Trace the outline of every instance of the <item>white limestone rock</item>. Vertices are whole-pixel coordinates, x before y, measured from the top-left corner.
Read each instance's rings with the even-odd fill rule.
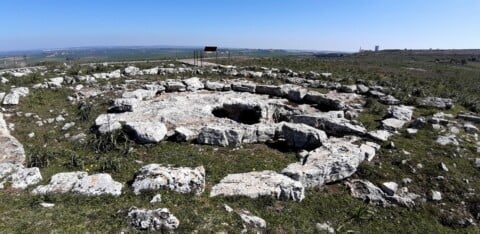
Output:
[[[156,91],[152,90],[140,89],[136,89],[136,90],[129,92],[124,92],[121,97],[127,99],[134,98],[141,100],[147,100],[152,98],[155,97],[156,93]]]
[[[256,88],[256,84],[252,83],[242,82],[234,82],[236,83],[232,83],[232,90],[239,92],[244,92],[255,93]]]
[[[159,72],[159,68],[157,67],[153,67],[155,68],[146,69],[142,70],[143,74],[146,75],[157,75]]]
[[[115,122],[109,122],[99,125],[98,130],[99,133],[104,134],[112,132],[118,130],[122,129],[122,125],[117,121],[113,121]]]
[[[16,88],[12,88],[10,92],[12,93],[16,93],[17,94],[21,97],[26,97],[29,93],[29,88],[25,87],[18,87]]]
[[[328,108],[332,110],[342,110],[346,107],[345,103],[338,99],[334,99],[325,94],[320,93],[315,91],[310,91],[304,96],[304,100],[308,102],[316,104],[320,106]]]
[[[355,179],[350,181],[346,182],[346,184],[349,188],[352,196],[363,200],[372,204],[384,207],[389,207],[397,205],[405,207],[411,208],[415,206],[415,200],[421,197],[413,193],[409,193],[406,187],[396,190],[397,192],[392,195],[386,193],[369,181]]]
[[[157,122],[127,122],[124,126],[125,130],[132,133],[134,136],[135,140],[141,143],[157,143],[163,140],[167,133],[167,129],[164,123]]]
[[[479,129],[475,126],[471,124],[466,123],[466,125],[465,123],[463,127],[465,131],[466,132],[472,134],[478,133],[479,131]]]
[[[11,188],[16,189],[24,190],[29,186],[34,185],[38,183],[42,180],[42,175],[41,177],[40,171],[37,167],[27,168],[21,165],[9,163],[0,163],[0,189],[3,189],[7,183],[10,184]]]
[[[390,95],[387,95],[379,97],[379,102],[380,102],[387,105],[396,105],[400,104],[400,100],[399,100],[396,98]]]
[[[413,111],[413,107],[409,106],[390,106],[388,110],[388,115],[399,120],[408,121],[409,121],[412,119]]]
[[[111,195],[116,196],[121,196],[121,191],[123,187],[122,183],[114,181],[110,175],[105,173],[96,174],[87,176],[80,179],[73,187],[71,191],[78,194],[89,196]]]
[[[383,141],[388,141],[388,140],[392,134],[385,130],[376,130],[368,133],[368,135],[372,138],[376,140]]]
[[[165,189],[181,193],[192,193],[199,195],[205,190],[205,170],[203,166],[195,167],[197,168],[183,167],[174,167],[166,165],[154,164],[149,164],[139,169],[135,174],[134,183],[133,181],[132,187],[135,194],[139,194],[143,191]]]
[[[243,231],[242,229],[242,233],[252,232],[255,233],[264,233],[266,232],[267,224],[265,220],[257,216],[252,215],[251,213],[245,210],[241,211],[239,214],[242,220],[244,229]]]
[[[186,86],[186,90],[189,91],[194,91],[205,88],[204,87],[204,84],[202,83],[198,77],[194,77],[187,79],[183,80],[183,82]]]
[[[459,144],[458,140],[457,140],[455,135],[447,135],[443,136],[439,136],[435,142],[441,145],[448,145],[450,144],[455,145],[459,145]]]
[[[430,197],[431,200],[434,201],[438,201],[442,200],[442,196],[441,192],[433,190],[431,190],[430,193],[431,196]]]
[[[41,195],[53,193],[54,194],[62,194],[70,192],[77,183],[84,177],[88,176],[88,172],[83,172],[77,171],[79,172],[68,172],[58,173],[52,176],[48,184],[46,185],[41,185],[35,188],[32,192],[32,194],[37,195]]]
[[[201,144],[213,145],[224,146],[222,147],[231,146],[237,146],[241,145],[244,132],[242,128],[231,127],[225,126],[206,126],[200,130],[197,141]]]
[[[427,97],[420,101],[420,106],[433,107],[441,109],[449,109],[453,108],[454,104],[452,99],[443,98],[433,97]]]
[[[20,96],[19,94],[14,92],[10,92],[4,97],[3,101],[3,105],[18,105],[19,103]]]
[[[366,134],[367,130],[362,126],[353,124],[352,122],[344,118],[344,115],[342,111],[331,111],[326,113],[318,113],[306,115],[295,115],[290,117],[290,121],[294,123],[301,123],[306,124],[313,127],[318,128],[326,132],[327,134],[336,136],[353,135],[357,135],[362,136]]]
[[[395,131],[401,129],[406,123],[406,121],[397,119],[395,118],[389,118],[384,120],[383,119],[382,124],[383,128],[390,131]]]
[[[335,233],[335,229],[332,227],[327,223],[317,223],[316,226],[316,230],[320,232],[333,233]]]
[[[370,161],[372,161],[376,154],[376,149],[372,146],[368,144],[362,144],[360,147],[360,149],[365,156],[365,160]],[[374,144],[376,143],[371,142]]]
[[[190,141],[195,139],[199,136],[195,132],[187,128],[183,127],[177,127],[175,130],[175,135],[176,141],[183,142]]]
[[[218,82],[208,81],[209,80],[205,81],[204,85],[205,89],[212,91],[220,91],[224,90],[224,87],[226,84]]]
[[[156,194],[150,201],[150,203],[160,203],[162,200],[161,194]]]
[[[162,208],[154,210],[149,210],[136,208],[136,207],[129,208],[128,215],[127,215],[130,220],[130,224],[135,228],[141,230],[158,231],[162,231],[165,229],[169,230],[173,230],[178,228],[180,223],[178,219],[166,208]]]
[[[140,73],[140,69],[136,67],[132,66],[129,66],[124,69],[124,73],[128,76],[132,76],[139,75]]]
[[[5,163],[22,164],[25,160],[25,152],[23,146],[16,138],[11,135],[6,123],[3,117],[3,113],[0,112],[0,163]]]
[[[331,139],[327,143],[325,141],[323,146],[312,151],[309,154],[304,162],[300,162],[289,164],[286,168],[282,170],[282,173],[292,178],[301,182],[306,188],[319,186],[344,179],[355,173],[358,167],[365,157],[365,154],[361,151],[359,147],[353,144],[349,141],[345,139]]]
[[[382,192],[383,190],[387,195],[392,196],[395,194],[398,189],[398,184],[394,182],[386,182],[381,185]]]
[[[324,131],[314,128],[304,124],[284,123],[281,128],[282,133],[281,133],[287,144],[292,147],[299,149],[308,149],[315,148],[321,146],[323,142],[327,141],[328,137]]]
[[[256,198],[262,196],[272,196],[278,199],[290,199],[296,201],[301,201],[304,197],[304,187],[300,182],[293,180],[285,175],[279,174],[273,171],[262,171],[258,172],[253,172],[233,174],[229,174],[213,187],[209,197],[214,197],[219,195],[226,196],[246,196],[252,198]]]
[[[118,99],[114,99],[112,105],[109,110],[113,112],[133,112],[135,107],[140,104],[140,100],[136,98],[116,98]]]
[[[186,91],[186,87],[181,81],[171,80],[167,80],[165,87],[167,92],[181,92]]]
[[[118,69],[116,70],[115,70],[111,72],[106,75],[109,78],[113,78],[113,79],[117,78],[121,78],[121,71],[122,70]]]
[[[74,126],[75,126],[75,122],[68,122],[70,123],[66,123],[62,128],[63,131],[66,131]]]

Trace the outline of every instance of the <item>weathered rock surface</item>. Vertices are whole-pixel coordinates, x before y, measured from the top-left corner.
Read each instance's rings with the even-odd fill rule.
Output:
[[[296,201],[301,201],[304,197],[304,186],[299,182],[291,179],[291,178],[273,171],[263,171],[259,172],[253,172],[234,174],[230,174],[221,180],[219,184],[213,186],[210,196],[213,197],[221,195],[224,196],[246,196],[252,198],[256,198],[262,196],[272,196],[278,199],[290,199]]]
[[[430,193],[430,199],[433,201],[438,201],[442,200],[442,195],[440,191],[431,190]]]
[[[25,152],[23,146],[16,138],[11,135],[6,123],[3,117],[3,113],[0,113],[0,163],[5,163],[22,164],[25,160]]]
[[[392,196],[395,194],[398,189],[398,184],[394,182],[386,182],[381,185],[381,187],[382,191],[386,193],[387,195]]]
[[[335,233],[335,229],[334,228],[329,225],[331,224],[325,223],[317,223],[315,226],[317,231],[323,233]]]
[[[157,143],[163,140],[167,134],[167,130],[166,126],[162,123],[158,122],[128,122],[123,126],[126,130],[134,135],[134,139],[141,143]]]
[[[61,194],[70,192],[77,183],[84,177],[88,176],[88,172],[66,172],[62,173],[58,173],[52,176],[48,184],[46,185],[41,185],[35,188],[31,193],[35,195],[43,194],[56,193]]]
[[[32,191],[32,194],[37,195],[56,193],[60,194],[67,193],[74,193],[89,196],[96,196],[107,195],[120,196],[123,186],[121,183],[114,181],[109,174],[99,174],[89,175],[85,172],[78,171],[76,172],[64,172],[53,175],[47,185],[40,185]]]
[[[140,69],[136,67],[132,66],[129,66],[124,69],[124,73],[129,76],[141,75],[140,74]]]
[[[459,145],[459,144],[458,140],[457,140],[455,135],[446,135],[444,136],[439,136],[436,141],[438,144],[442,145],[446,145],[450,144],[455,145]]]
[[[413,107],[407,106],[390,106],[388,110],[388,115],[399,120],[408,121],[409,121],[412,119],[413,111]]]
[[[198,136],[198,134],[191,130],[185,127],[177,127],[175,130],[175,135],[176,141],[180,142],[184,142],[193,140],[197,138]]]
[[[472,134],[478,133],[479,131],[479,129],[475,126],[471,124],[466,123],[466,125],[465,123],[463,127],[465,131],[466,132]]]
[[[102,134],[104,134],[118,130],[122,129],[122,127],[121,123],[117,121],[112,121],[114,122],[106,122],[99,125],[98,126],[98,132]]]
[[[366,135],[367,131],[363,126],[352,124],[352,122],[344,118],[343,117],[343,112],[339,111],[331,111],[327,113],[319,113],[307,115],[295,115],[290,117],[290,121],[294,123],[302,123],[322,130],[326,132],[327,134],[335,136],[353,135],[357,135],[361,136]]]
[[[42,179],[40,171],[37,167],[27,168],[21,165],[9,163],[0,163],[0,189],[4,189],[7,183],[14,189],[25,189],[29,186],[39,183]]]
[[[396,105],[400,104],[400,100],[399,100],[394,97],[390,95],[385,95],[387,96],[383,96],[379,97],[379,102],[380,102],[387,105]]]
[[[374,144],[379,147],[376,143],[370,142],[370,144],[362,144],[360,147],[360,149],[365,156],[365,159],[368,161],[372,161],[376,154],[376,150],[378,150],[371,144]]]
[[[479,116],[472,114],[458,114],[457,117],[459,119],[461,119],[475,123],[480,124],[480,116]]]
[[[136,208],[136,207],[129,208],[128,217],[130,220],[130,224],[134,227],[141,230],[160,231],[166,229],[173,230],[178,228],[180,223],[178,219],[166,208],[162,208],[154,210],[149,210]]]
[[[255,93],[256,88],[256,84],[252,83],[242,82],[234,82],[236,83],[232,83],[232,90],[239,92],[244,92]]]
[[[139,100],[147,100],[152,98],[155,97],[156,93],[156,91],[155,90],[137,89],[136,90],[129,92],[125,92],[122,94],[122,98],[130,99],[131,98],[135,98]]]
[[[326,134],[322,131],[304,124],[300,124],[284,123],[282,126],[282,135],[285,140],[289,146],[299,149],[310,149],[315,148],[321,146],[323,142],[327,141],[328,138]]]
[[[398,205],[411,208],[415,206],[415,200],[421,196],[413,193],[409,193],[406,187],[402,188],[395,192],[391,191],[390,195],[386,193],[381,189],[370,182],[365,180],[360,180],[357,179],[346,182],[347,186],[348,186],[353,197],[358,198],[373,204],[384,207],[388,207]]]
[[[384,120],[383,119],[382,124],[383,128],[390,131],[395,131],[401,129],[407,122],[403,120],[401,120],[394,118],[389,118]]]
[[[223,91],[226,84],[218,82],[208,81],[207,79],[204,84],[205,89],[213,91]],[[226,89],[225,91],[227,91]]]
[[[77,181],[70,192],[80,194],[82,195],[91,196],[110,195],[117,196],[121,195],[121,191],[123,186],[120,182],[115,182],[109,174],[102,173],[100,174],[96,174],[84,177]]]
[[[351,143],[345,139],[334,139],[330,138],[328,142],[324,142],[323,146],[312,151],[311,151],[303,162],[292,163],[282,170],[282,173],[294,179],[299,181],[306,187],[316,187],[328,183],[341,180],[350,176],[355,173],[359,165],[365,158],[365,153],[363,153],[359,147]]]
[[[238,146],[244,143],[250,143],[265,142],[272,139],[276,138],[276,133],[277,127],[282,125],[271,124],[273,125],[259,124],[253,125],[235,125],[213,126],[207,126],[201,129],[197,140],[198,143],[203,144],[223,146]]]
[[[242,220],[244,229],[242,231],[243,233],[247,233],[249,231],[255,233],[264,233],[266,232],[267,224],[265,220],[257,216],[252,215],[250,212],[244,210],[240,212],[239,213],[239,214]]]
[[[161,122],[165,124],[168,129],[175,129],[179,127],[185,127],[192,131],[201,134],[201,128],[221,126],[225,128],[246,129],[245,131],[251,132],[252,128],[249,126],[254,126],[254,131],[258,124],[275,125],[278,119],[287,119],[283,116],[314,112],[318,111],[308,105],[302,105],[290,106],[287,99],[269,99],[269,96],[252,94],[244,92],[213,92],[203,90],[195,92],[167,93],[163,94],[150,100],[140,101],[134,105],[130,105],[129,101],[119,100],[119,109],[130,110],[122,113],[113,113],[103,114],[97,117],[95,121],[95,125],[100,128],[100,132],[110,132],[109,125],[112,131],[121,127],[120,122]],[[217,109],[222,116],[215,116]],[[252,141],[250,137],[246,137],[247,141]]]
[[[135,194],[139,194],[143,191],[150,190],[166,189],[182,193],[193,193],[197,195],[201,194],[205,188],[205,170],[203,166],[195,167],[197,168],[183,167],[174,167],[157,164],[149,164],[139,169],[136,173],[132,187]]]
[[[114,99],[112,105],[109,110],[111,112],[128,112],[126,111],[130,112],[134,111],[134,108],[139,104],[140,100],[136,98],[116,98],[118,99]]]
[[[186,86],[186,90],[190,91],[194,91],[199,89],[203,89],[204,88],[204,84],[202,83],[198,77],[194,77],[187,79],[183,80],[183,81]]]
[[[322,107],[328,108],[332,110],[341,110],[345,108],[345,103],[337,99],[333,99],[324,94],[313,91],[309,91],[305,96],[304,99],[305,101],[316,104]]]
[[[453,101],[452,99],[443,98],[433,97],[428,97],[420,101],[420,104],[421,106],[434,107],[441,109],[449,109],[453,107],[454,106]]]
[[[166,91],[169,92],[179,92],[186,91],[186,86],[180,81],[172,80],[168,80],[165,85]]]
[[[20,96],[19,94],[14,92],[9,92],[3,99],[3,105],[18,105],[19,103]]]

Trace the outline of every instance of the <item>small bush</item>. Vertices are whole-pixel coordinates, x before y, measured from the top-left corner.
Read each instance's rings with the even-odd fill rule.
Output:
[[[98,153],[104,153],[112,151],[119,151],[125,154],[128,154],[129,149],[133,142],[129,138],[127,133],[122,130],[118,130],[105,134],[100,134],[96,135],[91,139],[89,141],[89,146],[93,147],[93,150]]]
[[[36,148],[27,153],[27,158],[26,163],[27,167],[35,167],[44,168],[51,164],[50,163],[55,157],[55,153],[51,151],[49,151],[43,148]]]
[[[79,117],[81,121],[89,121],[92,116],[92,104],[85,102],[81,102],[78,106],[77,110],[77,114]]]

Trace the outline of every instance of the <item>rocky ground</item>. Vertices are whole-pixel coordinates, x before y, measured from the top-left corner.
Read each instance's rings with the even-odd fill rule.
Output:
[[[0,71],[2,112],[0,118],[1,147],[0,166],[1,228],[7,232],[32,232],[56,230],[62,232],[122,232],[170,230],[183,233],[212,231],[289,233],[294,232],[386,232],[402,230],[408,232],[476,232],[480,213],[477,191],[480,187],[478,172],[480,165],[479,114],[464,102],[446,95],[419,95],[413,102],[411,97],[402,96],[397,87],[367,78],[354,81],[345,78],[344,71],[332,69],[306,71],[271,67],[220,65],[201,68],[173,62],[162,64],[109,64],[74,67],[38,67]]]

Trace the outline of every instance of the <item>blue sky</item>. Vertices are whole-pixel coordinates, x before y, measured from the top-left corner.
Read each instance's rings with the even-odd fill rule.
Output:
[[[133,1],[119,0],[84,0],[78,1],[56,0],[0,0],[0,51],[93,46],[167,45],[188,46],[217,45],[223,47],[357,51],[360,47],[371,48],[377,44],[384,48],[480,48],[480,0],[202,0],[181,0],[171,1],[137,0]]]

